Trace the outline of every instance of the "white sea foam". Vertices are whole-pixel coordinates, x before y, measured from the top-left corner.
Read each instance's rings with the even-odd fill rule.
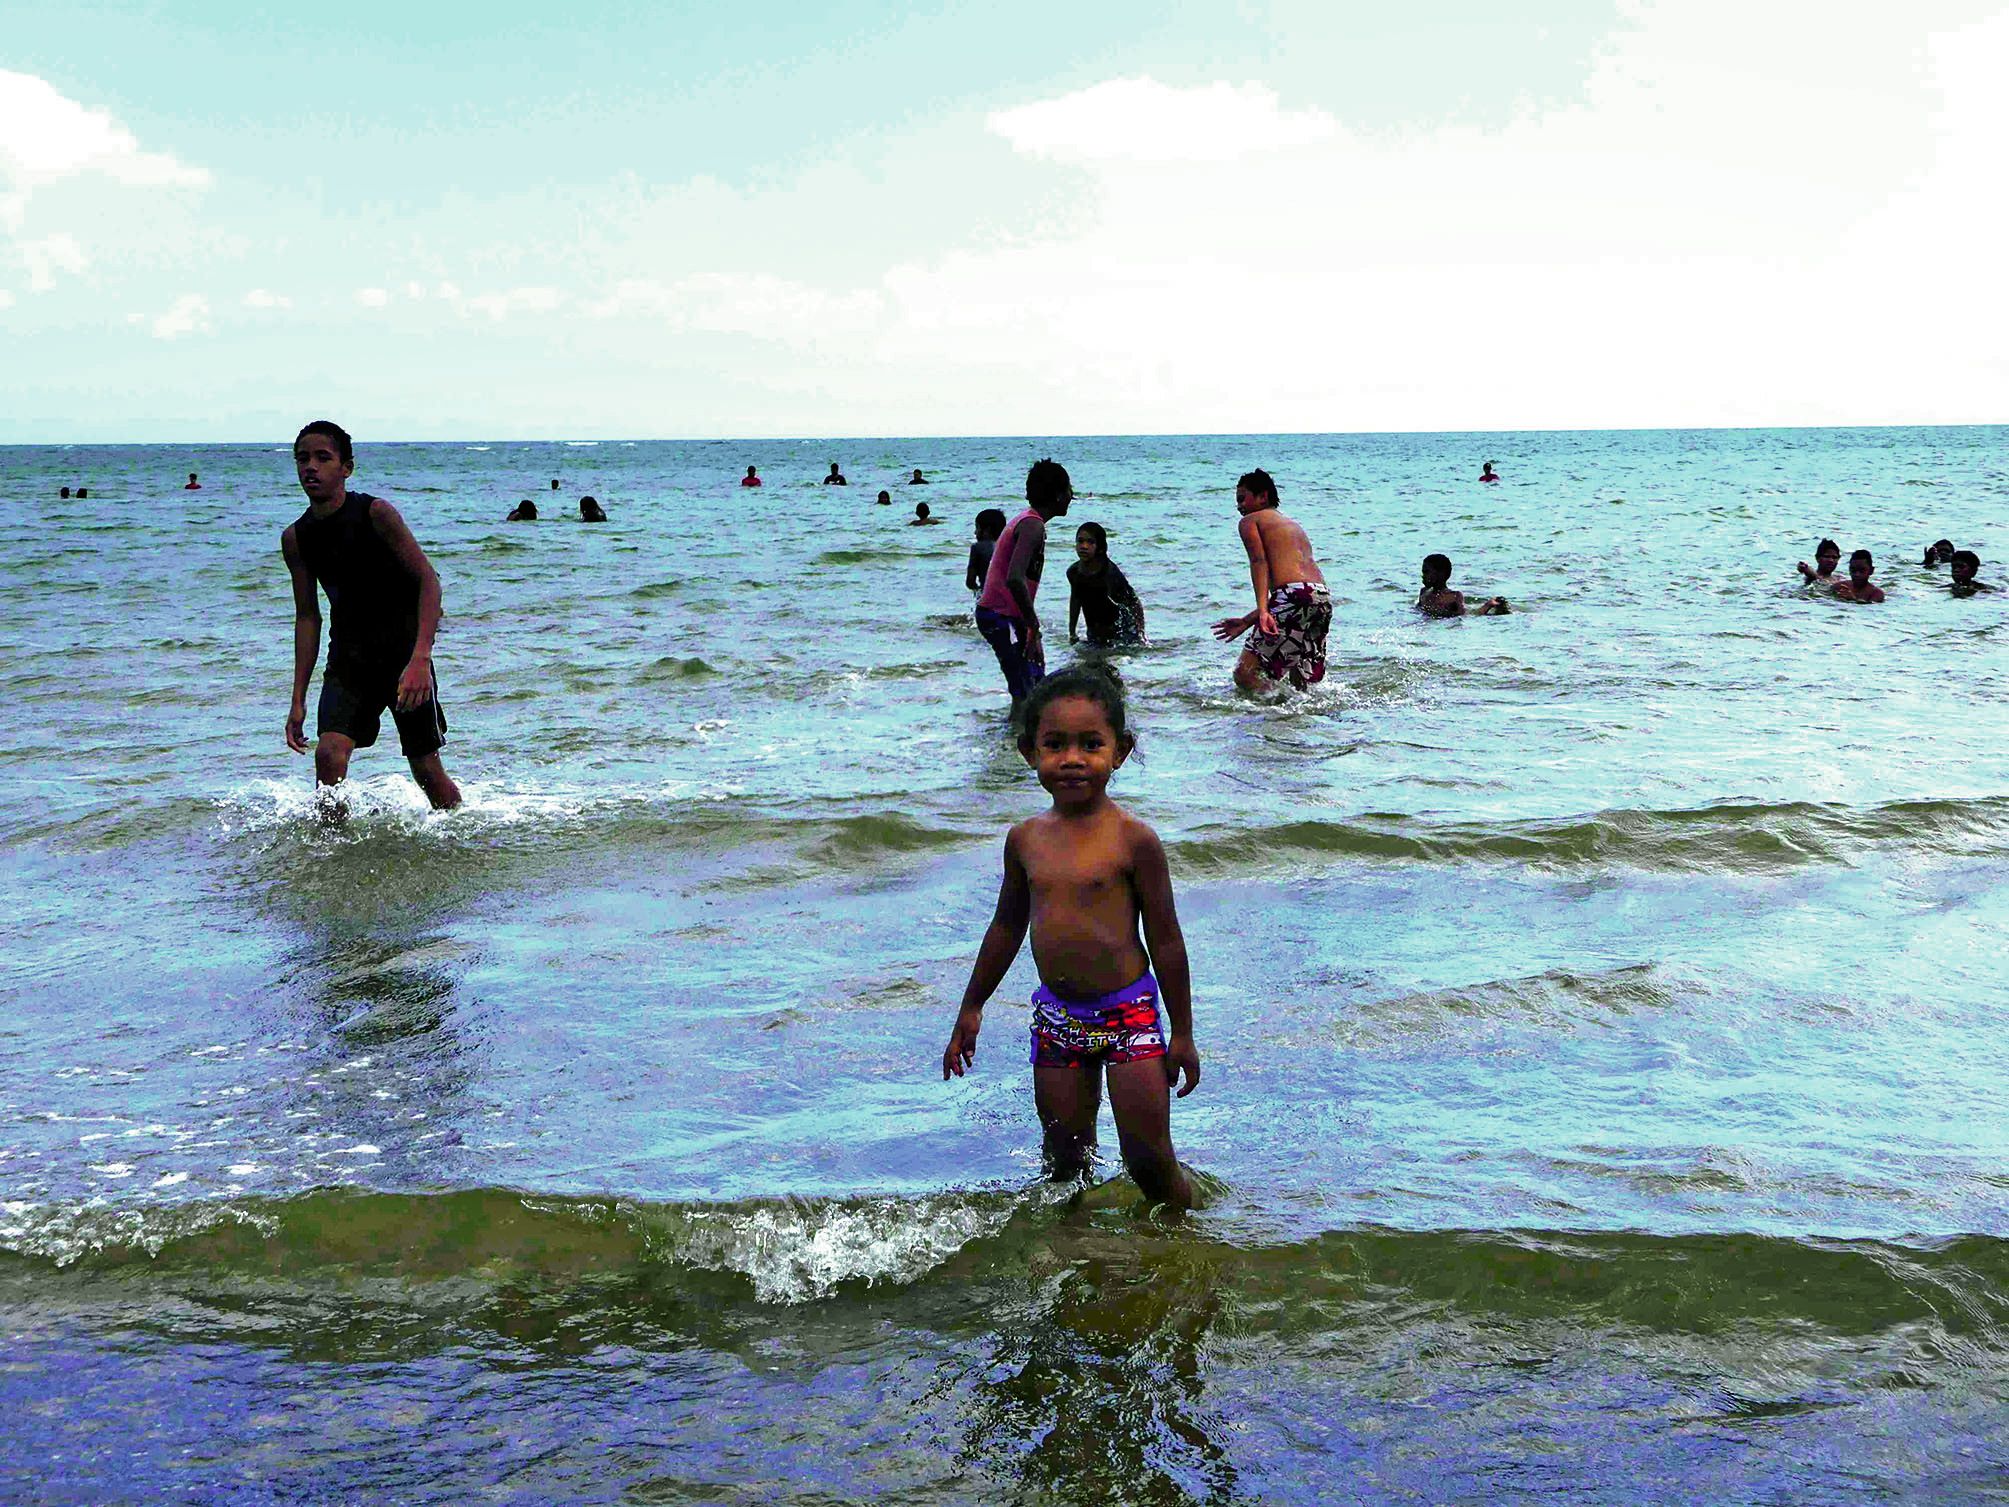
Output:
[[[750,1209],[693,1210],[680,1212],[673,1256],[686,1263],[708,1269],[734,1271],[749,1277],[761,1301],[795,1304],[824,1296],[843,1282],[898,1283],[911,1281],[942,1263],[968,1243],[997,1233],[1030,1195],[987,1198],[946,1194],[914,1200],[879,1198],[844,1202],[764,1205]]]
[[[345,820],[325,828],[334,837],[389,826],[416,831],[432,830],[443,832],[525,825],[555,825],[626,812],[675,809],[696,802],[710,803],[734,799],[742,793],[737,787],[684,780],[591,786],[529,787],[503,780],[471,780],[462,783],[463,805],[455,811],[434,811],[414,782],[403,775],[390,773],[350,779],[341,786]],[[320,819],[325,795],[312,785],[297,780],[260,779],[246,782],[212,799],[225,835],[302,826]]]

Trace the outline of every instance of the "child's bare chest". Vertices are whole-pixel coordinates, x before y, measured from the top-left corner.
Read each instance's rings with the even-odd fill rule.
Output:
[[[1134,892],[1129,866],[1119,855],[1106,849],[1097,850],[1084,846],[1056,844],[1031,856],[1027,867],[1029,884],[1036,902],[1076,905],[1134,904]]]

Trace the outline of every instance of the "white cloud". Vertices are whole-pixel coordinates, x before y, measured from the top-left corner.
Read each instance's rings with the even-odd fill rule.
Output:
[[[0,68],[0,179],[8,188],[0,197],[0,225],[19,228],[31,190],[77,175],[97,174],[129,186],[203,187],[212,180],[206,169],[182,163],[170,154],[142,150],[134,134],[103,110],[94,110],[70,98],[42,78]]]
[[[1938,35],[1930,13],[1862,4],[1843,17],[1807,2],[1755,7],[1719,0],[1632,6],[1592,61],[1578,98],[1486,130],[1455,126],[1365,137],[1325,123],[1316,111],[1239,91],[1174,91],[1125,79],[991,118],[991,128],[1021,149],[1075,162],[1087,187],[1037,237],[908,261],[883,277],[891,309],[874,353],[882,371],[931,373],[947,428],[1035,423],[1047,412],[1089,431],[1971,421],[2009,407],[2009,369],[1989,347],[2003,301],[1988,265],[2009,225],[1996,182],[2009,111],[1996,81],[2009,66],[2009,16]],[[987,417],[956,408],[972,383],[1023,408]]]
[[[190,293],[177,298],[167,311],[154,318],[151,324],[151,332],[156,339],[173,340],[190,334],[210,332],[210,304],[205,296]]]
[[[874,290],[833,292],[766,274],[703,273],[666,284],[646,279],[623,280],[605,297],[586,305],[586,313],[597,318],[639,316],[661,320],[675,329],[749,335],[757,338],[807,343],[834,335],[855,335],[872,329],[884,316],[885,298]]]
[[[357,303],[365,308],[381,308],[387,306],[392,298],[389,291],[380,287],[366,287],[357,290],[354,296]]]
[[[1275,91],[1251,82],[1235,86],[1222,81],[1183,90],[1140,76],[1110,80],[1074,93],[990,114],[986,126],[1021,152],[1074,161],[1220,162],[1333,140],[1341,134],[1336,120],[1320,109],[1285,111]]]
[[[292,298],[261,288],[255,288],[245,294],[243,300],[244,305],[249,308],[269,310],[274,309],[288,309],[292,307]]]
[[[88,256],[75,237],[66,233],[60,233],[30,241],[19,243],[16,248],[28,272],[30,289],[44,293],[55,287],[58,273],[80,274],[88,264]]]
[[[519,313],[546,313],[554,311],[566,301],[566,296],[558,290],[547,287],[520,287],[506,292],[474,296],[460,301],[464,309],[484,314],[492,321],[498,321]]]
[[[0,310],[11,308],[16,301],[15,296],[11,291],[0,289]]]

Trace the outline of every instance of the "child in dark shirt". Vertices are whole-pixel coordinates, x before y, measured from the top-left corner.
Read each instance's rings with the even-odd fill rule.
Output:
[[[981,592],[997,543],[1004,530],[1007,520],[1001,509],[987,508],[980,511],[975,520],[975,538],[970,549],[966,571],[966,589],[974,593]]]
[[[1086,618],[1088,643],[1098,646],[1130,645],[1144,642],[1145,620],[1141,602],[1119,567],[1109,558],[1106,531],[1101,524],[1091,521],[1080,524],[1076,537],[1077,560],[1066,572],[1070,590],[1069,617],[1069,641],[1076,641],[1078,624]]]

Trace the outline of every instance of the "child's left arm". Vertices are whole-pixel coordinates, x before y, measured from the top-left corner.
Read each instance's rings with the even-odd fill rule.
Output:
[[[1188,958],[1175,907],[1167,859],[1162,844],[1154,832],[1140,823],[1133,851],[1132,868],[1147,954],[1158,980],[1170,1027],[1170,1039],[1164,1060],[1168,1083],[1185,1079],[1177,1094],[1182,1098],[1196,1087],[1200,1078],[1200,1060],[1193,1038]]]

